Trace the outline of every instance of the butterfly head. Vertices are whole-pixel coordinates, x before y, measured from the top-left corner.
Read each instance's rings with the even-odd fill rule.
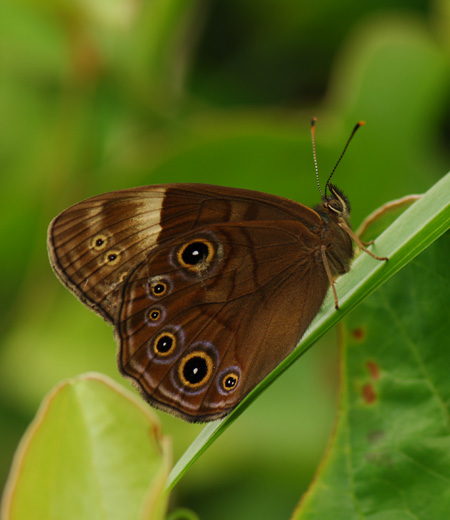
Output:
[[[332,216],[333,216],[339,220],[343,219],[347,222],[349,221],[350,213],[350,203],[348,199],[342,191],[331,183],[326,186],[325,196],[322,203],[323,208]],[[329,191],[329,194],[326,192]]]
[[[325,209],[327,214],[339,220],[344,220],[348,225],[350,212],[350,204],[347,198],[342,191],[334,185],[329,182],[333,176],[347,149],[350,142],[358,129],[366,123],[363,121],[359,121],[355,126],[349,138],[346,143],[342,152],[329,176],[325,186],[325,193],[323,193],[320,186],[317,162],[315,140],[315,128],[316,118],[313,118],[311,122],[311,131],[313,150],[313,155],[317,182],[319,190],[322,196],[322,204],[321,209]]]

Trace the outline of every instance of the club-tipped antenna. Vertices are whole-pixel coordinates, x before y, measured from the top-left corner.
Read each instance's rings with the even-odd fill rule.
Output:
[[[322,197],[324,197],[324,195],[321,189],[318,170],[317,156],[316,154],[315,133],[315,124],[318,118],[314,117],[313,117],[311,121],[311,133],[313,152],[314,165],[315,165],[316,178],[319,191]]]
[[[327,190],[331,179],[337,167],[341,161],[350,143],[356,132],[361,126],[365,125],[365,121],[359,121],[355,126],[352,132],[345,145],[343,150],[334,167],[326,183],[325,188],[325,198],[326,196]]]

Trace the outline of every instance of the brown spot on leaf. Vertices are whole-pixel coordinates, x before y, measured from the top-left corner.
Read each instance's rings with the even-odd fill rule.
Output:
[[[367,367],[369,371],[372,378],[376,380],[377,379],[380,377],[380,372],[378,364],[374,361],[368,361],[367,363]]]
[[[372,384],[368,383],[362,387],[362,396],[363,398],[366,403],[371,404],[377,399],[377,396],[374,388]]]
[[[365,331],[361,328],[355,328],[357,329],[353,329],[352,334],[354,338],[355,339],[359,341],[363,340],[365,336]]]

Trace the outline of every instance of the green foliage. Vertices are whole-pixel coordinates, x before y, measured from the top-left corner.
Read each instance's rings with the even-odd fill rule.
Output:
[[[314,483],[293,518],[303,520],[330,518],[339,519],[408,519],[439,520],[447,517],[450,509],[450,495],[448,483],[450,476],[450,432],[448,404],[450,399],[448,329],[450,278],[448,272],[448,259],[450,252],[450,236],[448,232],[355,310],[344,322],[339,419],[328,454]]]
[[[447,455],[450,441],[447,404],[450,394],[447,373],[449,352],[446,348],[449,278],[446,268],[450,251],[449,231],[441,239],[362,305],[346,321],[345,345],[339,421],[327,458],[294,518],[359,518],[361,513],[370,518],[407,518],[412,509],[418,518],[440,519],[450,505],[450,496],[447,491],[450,466]],[[148,407],[125,394],[114,384],[87,376],[62,385],[47,398],[18,450],[3,503],[3,518],[18,520],[30,518],[99,518],[162,518],[166,499],[164,489],[170,462],[166,441],[160,438],[159,427]],[[361,256],[339,289],[341,308],[336,312],[331,301],[326,304],[295,352],[262,382],[238,408],[225,419],[206,426],[172,471],[168,486],[172,487],[198,457],[245,409],[267,387],[327,329],[450,227],[449,174],[394,222],[378,240],[391,260],[382,267],[366,255]],[[180,511],[172,513],[179,518],[196,517],[193,513]],[[389,334],[379,327],[380,318],[388,326]],[[434,499],[437,489],[440,500]]]
[[[164,485],[171,462],[170,445],[167,438],[162,438],[158,422],[151,410],[123,389],[103,376],[87,375],[66,382],[57,387],[43,402],[39,412],[23,439],[16,455],[9,483],[3,501],[2,518],[14,520],[39,519],[118,519],[130,518],[159,520],[165,518],[166,500]]]

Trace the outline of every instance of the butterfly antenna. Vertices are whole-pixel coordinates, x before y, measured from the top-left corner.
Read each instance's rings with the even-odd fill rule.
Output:
[[[334,167],[326,183],[325,188],[325,196],[331,179],[337,167],[341,161],[350,143],[356,132],[361,126],[365,125],[365,121],[359,121],[355,126],[352,132],[345,145],[343,150]]]
[[[324,197],[324,195],[321,189],[319,178],[318,169],[316,150],[315,137],[315,124],[317,120],[315,116],[311,121],[311,133],[313,152],[313,156],[315,168],[317,183],[319,191],[322,197]]]

